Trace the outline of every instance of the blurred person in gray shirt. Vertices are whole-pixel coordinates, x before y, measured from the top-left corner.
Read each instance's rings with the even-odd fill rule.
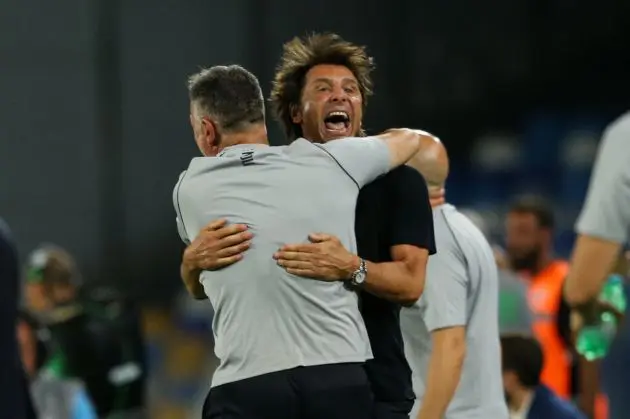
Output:
[[[417,399],[410,416],[414,419],[506,419],[508,415],[502,384],[498,322],[498,283],[496,262],[489,244],[477,227],[454,207],[446,203],[440,204],[434,201],[433,212],[437,253],[429,258],[424,294],[413,306],[402,311],[401,322],[407,358],[412,368],[414,389]],[[442,192],[448,173],[448,155],[439,140],[423,139],[421,150],[408,164],[420,171],[427,181],[430,197]]]
[[[606,279],[611,272],[624,245],[628,244],[630,236],[630,111],[609,125],[603,134],[593,169],[586,199],[576,225],[577,238],[570,263],[570,270],[565,285],[565,298],[579,317],[591,317],[607,307],[602,307],[597,304],[597,297]],[[610,355],[614,359],[605,359],[606,364],[619,366],[613,375],[604,373],[604,386],[610,399],[610,419],[627,418],[630,407],[626,391],[630,385],[630,373],[626,371],[629,343],[627,323],[624,322],[621,339],[613,347]],[[574,322],[574,327],[584,322]]]
[[[498,268],[499,288],[499,331],[501,335],[507,334],[532,335],[532,313],[529,307],[527,297],[527,288],[522,279],[509,268],[509,262],[503,250],[497,246],[493,246],[493,249]],[[482,215],[475,211],[466,209],[459,211],[465,215],[482,233],[488,239],[489,235],[486,223]]]
[[[211,220],[223,219],[246,225],[251,235],[248,252],[241,262],[215,271],[181,272],[187,287],[196,298],[209,298],[215,312],[213,323],[216,356],[220,359],[204,409],[204,417],[275,418],[369,418],[372,414],[372,394],[363,363],[372,356],[365,326],[359,311],[357,293],[353,288],[365,279],[365,261],[357,268],[339,265],[334,268],[345,274],[347,281],[333,282],[318,281],[289,274],[271,258],[284,243],[305,242],[312,231],[325,231],[335,236],[355,254],[354,209],[360,188],[408,160],[418,149],[421,135],[411,130],[393,130],[376,137],[342,139],[321,145],[300,138],[285,147],[269,147],[264,120],[264,102],[258,79],[240,66],[215,66],[190,77],[191,123],[197,144],[205,157],[194,158],[174,189],[173,199],[181,239],[189,244]],[[331,114],[345,112],[342,102],[327,111]]]
[[[565,297],[572,306],[584,305],[597,297],[604,282],[614,265],[621,251],[623,245],[627,243],[630,236],[630,111],[614,122],[605,130],[599,148],[592,174],[584,206],[576,224],[577,239],[572,256],[570,273],[565,284]]]

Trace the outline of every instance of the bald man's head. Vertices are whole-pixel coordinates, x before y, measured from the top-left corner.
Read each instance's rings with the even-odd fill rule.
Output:
[[[439,191],[443,189],[449,172],[449,162],[447,153],[445,148],[438,138],[430,135],[422,137],[420,150],[417,153],[407,164],[420,172],[424,177],[427,182],[430,191]]]

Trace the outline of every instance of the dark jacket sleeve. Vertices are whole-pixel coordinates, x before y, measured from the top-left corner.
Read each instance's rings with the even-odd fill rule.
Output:
[[[19,286],[19,271],[17,253],[6,226],[0,219],[0,365],[2,365],[2,374],[0,374],[0,418],[30,419],[34,417],[29,393],[28,384],[21,365],[18,347],[16,332]]]

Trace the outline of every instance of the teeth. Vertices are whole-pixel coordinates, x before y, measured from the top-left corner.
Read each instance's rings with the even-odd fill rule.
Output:
[[[328,115],[328,117],[335,116],[341,116],[347,119],[349,119],[349,117],[347,113],[342,111],[333,111],[335,112],[330,112]]]

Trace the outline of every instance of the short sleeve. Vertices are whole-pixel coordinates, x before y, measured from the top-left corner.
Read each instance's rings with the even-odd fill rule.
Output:
[[[388,201],[390,226],[388,231],[390,246],[407,244],[426,249],[433,255],[436,251],[432,210],[429,199],[427,184],[422,175],[414,169],[407,166],[402,166],[395,169],[387,175],[387,190],[386,194]]]
[[[428,259],[425,289],[420,301],[420,307],[423,318],[428,330],[432,332],[439,329],[466,325],[467,319],[467,277],[465,264],[462,256],[455,253],[453,248],[442,249]]]
[[[331,156],[354,181],[357,185],[360,188],[369,183],[378,177],[388,172],[390,168],[390,153],[386,143],[382,139],[375,137],[355,137],[331,141],[319,147],[328,152]]]
[[[184,243],[189,244],[190,240],[183,222],[181,212],[179,194],[181,185],[185,177],[186,171],[181,173],[181,174],[175,187],[173,191],[173,203],[176,214],[176,222],[178,233],[181,239]]]
[[[593,170],[586,199],[576,226],[577,233],[595,237],[619,243],[627,242],[630,229],[630,113],[614,124],[604,133]]]

